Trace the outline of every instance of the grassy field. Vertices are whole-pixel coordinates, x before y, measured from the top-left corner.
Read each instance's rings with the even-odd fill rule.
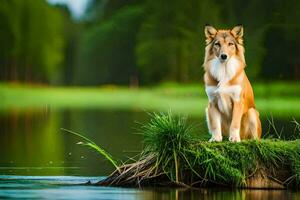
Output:
[[[0,100],[1,98],[0,110],[20,109],[46,107],[48,106],[54,109],[67,108],[119,109],[128,110],[162,111],[166,111],[171,109],[173,113],[187,114],[193,116],[200,116],[205,115],[203,111],[207,104],[207,98],[205,94],[203,85],[198,84],[180,85],[172,83],[168,83],[153,87],[148,87],[136,89],[132,89],[124,87],[112,86],[90,87],[51,87],[7,84],[3,83],[0,86]],[[275,83],[258,83],[253,85],[255,93],[256,102],[258,110],[263,113],[268,114],[274,113],[286,116],[300,116],[300,83],[296,82],[286,83],[279,82]]]

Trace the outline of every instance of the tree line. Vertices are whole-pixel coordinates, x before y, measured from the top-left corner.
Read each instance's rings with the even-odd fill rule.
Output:
[[[300,28],[300,2],[295,0],[286,1],[282,0],[254,0],[250,1],[236,0],[191,0],[187,1],[175,0],[152,1],[148,0],[91,0],[84,16],[79,20],[72,19],[70,12],[66,6],[58,5],[51,5],[44,0],[0,0],[0,81],[9,81],[34,82],[65,85],[136,84],[153,84],[165,81],[188,82],[201,82],[203,71],[202,66],[205,45],[203,32],[204,24],[209,23],[217,27],[230,28],[237,24],[243,24],[245,31],[245,41],[247,66],[246,70],[251,79],[262,80],[294,80],[300,78],[300,39],[298,35]]]

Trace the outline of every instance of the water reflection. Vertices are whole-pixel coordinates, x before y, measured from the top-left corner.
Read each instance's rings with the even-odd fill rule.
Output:
[[[283,190],[240,190],[220,189],[202,189],[198,190],[177,190],[173,192],[172,199],[204,199],[202,200],[211,199],[216,199],[214,200],[221,199],[242,200],[275,200],[292,199],[296,199],[296,198],[299,194],[299,193]],[[155,199],[162,199],[159,197]]]
[[[12,110],[0,113],[0,143],[1,147],[0,168],[0,174],[41,175],[108,175],[114,168],[96,153],[75,144],[80,140],[69,133],[63,133],[60,129],[61,127],[79,132],[90,138],[109,152],[116,158],[123,161],[139,153],[142,148],[142,136],[137,134],[139,125],[135,122],[145,122],[149,120],[149,115],[143,111],[123,111],[86,109],[58,110],[45,107],[44,109],[36,110],[27,109],[26,111]],[[291,120],[274,115],[274,121],[279,131],[284,127],[283,133],[288,133],[285,137],[292,137],[294,130]],[[204,118],[191,118],[192,123],[196,124],[198,132],[203,134],[207,133],[206,123]],[[263,128],[265,132],[268,128],[267,116],[262,115]]]
[[[0,176],[0,198],[37,199],[109,199],[113,200],[116,199],[149,200],[170,200],[168,199],[181,200],[212,199],[217,200],[221,199],[240,200],[269,200],[298,199],[300,193],[295,191],[281,190],[250,190],[212,189],[201,189],[197,190],[157,188],[138,189],[130,188],[104,187],[77,185],[88,181],[95,182],[102,177],[91,177],[49,176],[51,177],[43,176],[40,177],[36,176]]]
[[[2,167],[13,167],[12,172],[18,168],[16,167],[38,167],[42,166],[48,168],[54,165],[60,166],[64,160],[64,156],[62,152],[64,152],[63,135],[59,134],[52,134],[57,131],[57,127],[59,127],[60,120],[60,116],[55,113],[51,113],[47,111],[43,111],[29,110],[21,113],[16,110],[14,110],[8,113],[2,113],[0,119],[1,127],[1,137],[0,144],[2,148],[2,155],[0,161]]]
[[[0,158],[0,174],[7,174],[49,175],[61,175],[65,174],[80,175],[91,175],[93,174],[102,175],[110,173],[113,169],[110,165],[95,153],[89,150],[76,145],[79,139],[67,133],[63,133],[60,129],[62,127],[80,132],[96,141],[100,145],[117,158],[124,161],[129,156],[131,157],[141,150],[141,136],[134,133],[133,127],[137,127],[135,120],[143,121],[147,119],[147,115],[134,112],[115,112],[87,110],[77,110],[71,111],[67,110],[59,111],[46,109],[38,112],[33,112],[29,110],[25,112],[12,111],[7,113],[1,113],[0,121],[1,129],[1,138],[0,143],[2,150],[2,155]]]

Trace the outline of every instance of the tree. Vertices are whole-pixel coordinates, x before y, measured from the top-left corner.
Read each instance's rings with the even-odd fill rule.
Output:
[[[5,80],[12,80],[48,82],[54,81],[59,70],[60,64],[63,59],[62,51],[64,46],[64,42],[62,36],[62,17],[59,10],[52,7],[43,0],[2,0],[0,6],[1,26],[0,37],[3,43],[0,54],[1,62],[1,66],[4,76],[0,77]]]
[[[84,34],[81,44],[79,66],[77,66],[76,71],[75,83],[86,85],[94,85],[111,83],[120,84],[129,84],[131,77],[136,77],[138,73],[135,61],[134,49],[136,40],[136,33],[139,29],[140,23],[143,18],[143,7],[139,6],[128,6],[119,10],[116,14],[112,15],[109,19],[93,24],[93,26],[88,28]]]

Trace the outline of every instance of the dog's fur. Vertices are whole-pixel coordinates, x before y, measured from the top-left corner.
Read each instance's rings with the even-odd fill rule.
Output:
[[[210,141],[222,142],[222,135],[229,136],[229,140],[233,142],[238,142],[242,139],[259,139],[261,136],[261,124],[258,111],[255,109],[255,105],[253,91],[250,83],[245,73],[244,69],[246,65],[244,56],[243,37],[243,27],[239,25],[230,30],[217,30],[213,27],[206,24],[205,29],[206,42],[204,66],[205,72],[204,78],[206,94],[207,94],[209,100],[209,104],[206,110],[206,116],[209,130],[212,135]]]

